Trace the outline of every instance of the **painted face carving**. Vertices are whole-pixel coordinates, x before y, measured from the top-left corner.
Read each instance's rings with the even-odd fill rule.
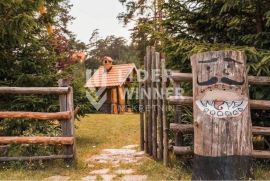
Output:
[[[201,111],[206,114],[213,117],[218,118],[237,117],[241,115],[246,108],[248,104],[248,98],[242,92],[242,88],[246,81],[244,76],[237,76],[239,75],[243,75],[243,63],[238,61],[230,57],[220,59],[218,58],[213,58],[209,60],[205,60],[199,61],[200,67],[199,72],[204,72],[204,74],[198,74],[197,80],[197,84],[200,88],[198,94],[196,98],[196,104]]]

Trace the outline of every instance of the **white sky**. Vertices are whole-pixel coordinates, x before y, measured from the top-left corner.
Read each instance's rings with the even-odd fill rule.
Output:
[[[76,18],[73,22],[69,27],[70,30],[75,33],[78,39],[86,43],[88,43],[91,34],[95,29],[99,29],[100,35],[103,38],[109,35],[113,35],[125,37],[128,40],[130,35],[129,28],[123,26],[122,22],[121,24],[117,18],[118,14],[124,10],[124,8],[121,3],[117,0],[70,0],[71,4],[73,4],[71,11],[71,15]]]

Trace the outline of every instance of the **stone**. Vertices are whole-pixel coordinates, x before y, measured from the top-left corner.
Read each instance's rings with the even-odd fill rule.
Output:
[[[53,176],[43,179],[43,181],[67,181],[71,178],[68,176],[64,176],[56,175],[58,176]]]
[[[97,176],[87,176],[81,179],[83,181],[95,181],[97,178]]]
[[[100,175],[104,181],[112,181],[113,179],[114,177],[115,179],[116,175],[110,175],[106,174],[104,175]]]
[[[146,181],[147,180],[147,176],[145,175],[127,175],[123,177],[122,180],[123,181]]]
[[[103,153],[114,155],[128,155],[136,153],[136,150],[126,149],[105,149],[104,148]]]
[[[108,174],[110,171],[110,169],[101,169],[97,170],[94,170],[89,173],[92,175],[101,175]]]
[[[138,148],[138,145],[128,145],[121,148],[125,149],[134,149]]]
[[[139,151],[141,152],[137,152],[133,155],[136,157],[142,157],[146,154],[145,153],[144,151]]]
[[[135,173],[135,171],[131,169],[119,169],[115,171],[116,174],[121,175],[127,175]]]
[[[88,168],[94,168],[96,166],[92,164],[87,164]]]

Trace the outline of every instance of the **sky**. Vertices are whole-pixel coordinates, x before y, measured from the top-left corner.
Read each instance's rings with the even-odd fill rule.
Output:
[[[103,38],[110,35],[114,35],[124,37],[129,41],[130,32],[128,27],[123,27],[123,24],[119,22],[117,18],[118,14],[124,11],[124,7],[122,5],[118,0],[70,0],[71,4],[73,4],[71,11],[71,15],[76,18],[73,22],[69,27],[72,32],[76,34],[77,38],[78,39],[88,44],[90,36],[95,29],[99,29],[100,36]]]

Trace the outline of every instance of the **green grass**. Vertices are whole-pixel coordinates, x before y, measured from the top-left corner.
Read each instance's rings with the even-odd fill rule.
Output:
[[[120,148],[123,146],[133,144],[139,144],[139,115],[135,114],[119,115],[92,114],[84,118],[79,122],[76,123],[77,165],[76,167],[68,167],[61,161],[54,161],[46,162],[42,168],[30,167],[22,167],[20,164],[18,168],[14,167],[12,169],[2,168],[0,170],[0,180],[38,180],[56,175],[70,176],[72,180],[77,180],[88,175],[91,170],[105,167],[102,165],[97,165],[93,168],[89,168],[87,165],[86,160],[92,156],[92,155],[99,154],[102,149],[109,148]],[[136,170],[138,174],[148,175],[149,180],[190,180],[191,174],[189,170],[179,165],[184,165],[182,164],[176,164],[176,166],[169,168],[164,167],[161,162],[156,162],[149,158],[147,158],[139,165],[121,165],[121,168],[132,168]],[[270,177],[269,167],[261,166],[256,165],[255,174],[256,179],[269,179]]]

